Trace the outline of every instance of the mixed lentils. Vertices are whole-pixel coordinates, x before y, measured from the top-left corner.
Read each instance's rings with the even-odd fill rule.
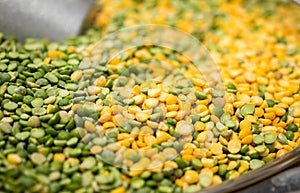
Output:
[[[132,192],[194,192],[209,186],[219,184],[225,180],[234,178],[259,167],[293,149],[300,143],[300,96],[299,92],[300,76],[299,61],[300,47],[297,38],[300,33],[297,15],[297,7],[285,2],[225,1],[211,1],[205,5],[205,15],[200,14],[203,6],[192,0],[183,2],[179,1],[107,1],[103,0],[103,10],[96,20],[95,27],[87,31],[85,35],[57,43],[30,39],[23,44],[16,42],[13,38],[0,35],[0,95],[1,99],[0,120],[0,190],[7,192],[109,192],[113,193]],[[93,66],[93,46],[104,35],[126,26],[145,23],[168,24],[190,33],[202,41],[219,67],[224,82],[225,92],[213,92],[200,73],[187,58],[172,50],[159,47],[147,46],[129,50],[112,60],[107,64]],[[216,97],[219,105],[214,104]]]

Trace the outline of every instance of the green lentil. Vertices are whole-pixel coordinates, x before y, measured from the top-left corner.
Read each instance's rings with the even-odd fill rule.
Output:
[[[141,178],[146,179],[150,177],[151,176],[151,172],[147,171],[145,171],[141,174]]]
[[[250,104],[245,104],[247,105],[242,106],[240,110],[241,116],[242,114],[245,118],[246,115],[253,115],[255,110],[255,109],[254,105]]]
[[[68,146],[73,146],[77,144],[78,142],[78,138],[76,137],[72,137],[74,138],[69,139],[66,144]]]
[[[13,111],[17,109],[18,108],[18,104],[14,102],[9,102],[5,104],[4,104],[3,108],[8,111]]]
[[[104,162],[109,163],[113,163],[114,161],[114,153],[112,151],[108,150],[103,150],[101,154],[101,156]]]
[[[127,159],[132,161],[135,162],[139,161],[141,157],[139,154],[135,154],[128,156]]]
[[[65,131],[60,131],[57,136],[56,138],[59,140],[67,140],[71,138],[71,136],[69,132]]]
[[[80,168],[87,169],[87,170],[92,168],[96,165],[96,161],[95,158],[91,157],[88,157],[87,159],[86,157],[80,166]]]
[[[259,126],[255,124],[252,124],[251,127],[252,129],[252,133],[255,134],[259,134],[260,133],[259,128]]]
[[[203,166],[200,160],[196,158],[194,158],[193,160],[192,158],[191,164],[193,168],[197,170],[202,168]]]
[[[145,183],[146,182],[142,179],[135,179],[137,180],[132,180],[131,183],[131,187],[133,187],[135,189],[139,189],[143,187]]]
[[[4,71],[8,68],[6,64],[0,63],[0,71]],[[4,52],[0,53],[3,54],[3,53],[6,54]],[[1,81],[2,81],[2,80],[1,79]]]
[[[40,127],[41,122],[40,124],[40,118],[37,116],[33,116],[29,118],[28,121],[28,126],[31,127],[36,128]]]
[[[200,116],[196,114],[194,114],[190,116],[192,120],[192,123],[195,123],[200,120]]]
[[[282,144],[288,144],[288,140],[285,134],[281,133],[279,134],[278,135],[278,141]]]
[[[187,193],[191,193],[195,192],[200,191],[201,188],[199,186],[195,185],[191,185],[185,189],[185,192]]]
[[[59,79],[52,73],[50,72],[46,74],[45,73],[45,78],[51,83],[58,83]]]
[[[228,154],[227,157],[232,160],[238,160],[242,158],[242,155],[238,154]]]
[[[230,82],[227,86],[227,92],[230,93],[236,94],[237,93],[237,89],[235,85],[231,83]]]
[[[184,168],[188,166],[188,162],[184,161],[182,158],[178,157],[175,159],[176,164],[177,163],[179,167],[180,168]]]
[[[151,187],[155,187],[157,184],[158,183],[154,180],[147,180],[146,183],[147,186]]]
[[[34,94],[35,99],[36,98],[40,98],[44,99],[47,98],[47,94],[46,93],[43,89],[38,89],[40,90],[36,90]]]
[[[200,121],[205,123],[209,121],[211,116],[209,115],[206,116],[201,118],[200,117]]]
[[[164,174],[162,173],[156,173],[152,175],[152,179],[156,181],[160,181],[163,180],[164,176]]]
[[[228,137],[232,135],[232,130],[224,130],[226,131],[223,131],[219,134],[223,137]]]
[[[294,138],[294,132],[289,130],[287,131],[286,131],[284,135],[285,135],[287,139],[292,141]]]
[[[250,168],[253,170],[257,169],[261,167],[265,164],[264,161],[256,159],[254,159],[250,161]]]
[[[11,133],[12,129],[12,127],[9,123],[1,121],[0,122],[0,129],[3,133],[7,133],[7,134]]]
[[[253,143],[257,145],[259,145],[263,143],[264,141],[264,136],[260,135],[255,135],[253,138]]]
[[[240,152],[243,154],[247,153],[249,149],[249,146],[246,144],[242,146]]]
[[[278,103],[275,101],[270,99],[266,99],[266,101],[269,107],[273,107]]]
[[[220,107],[216,106],[214,109],[214,114],[218,117],[220,117],[224,112],[224,110]]]
[[[168,186],[159,186],[158,191],[164,193],[172,193],[173,192],[173,188]]]
[[[37,116],[41,116],[46,114],[46,109],[42,107],[36,107],[38,108],[33,108],[32,110],[32,114]]]
[[[123,103],[127,105],[131,105],[134,104],[135,100],[130,98],[127,98],[123,100]]]
[[[0,76],[0,80],[3,82],[8,82],[12,79],[11,78],[10,74],[6,73],[1,73]]]
[[[46,158],[43,154],[39,153],[33,153],[31,156],[31,158],[32,162],[36,165],[40,165],[44,163],[46,160]]]
[[[155,122],[159,121],[159,120],[161,116],[161,114],[159,113],[155,113],[151,115],[150,114],[150,119],[151,121],[155,121]]]
[[[55,115],[51,118],[50,119],[48,122],[49,125],[53,125],[57,124],[60,120],[60,117],[58,113],[55,113],[57,114],[53,114]]]
[[[28,105],[32,104],[31,103],[31,100],[32,102],[34,98],[32,96],[28,95],[23,98],[23,102]]]
[[[198,91],[197,92],[196,90],[195,95],[199,100],[203,100],[207,98],[207,95],[205,93]]]
[[[259,153],[258,152],[254,150],[255,151],[248,151],[246,155],[247,155],[251,156],[249,157],[253,159],[258,159],[259,157]]]
[[[23,99],[23,95],[19,94],[13,94],[12,99],[14,102],[21,102]]]
[[[235,115],[239,118],[241,119],[245,117],[241,114],[241,111],[239,107],[235,112]]]
[[[200,173],[199,179],[201,186],[206,187],[210,186],[212,183],[212,177],[206,174],[202,174],[202,176]]]
[[[259,153],[263,153],[267,150],[266,146],[262,145],[258,145],[260,146],[256,146],[254,149]]]
[[[30,132],[24,131],[25,132],[18,133],[16,134],[16,138],[21,141],[23,141],[27,139],[30,135]]]
[[[172,125],[176,125],[177,122],[176,119],[171,118],[167,118],[167,123]]]
[[[274,146],[272,145],[266,145],[266,146],[269,150],[270,153],[274,153],[276,150]]]
[[[289,112],[287,112],[284,114],[285,115],[281,117],[283,118],[279,119],[283,122],[286,122],[287,121]]]
[[[265,134],[264,135],[264,142],[267,144],[273,144],[276,140],[277,137],[276,134],[272,133],[267,133]]]

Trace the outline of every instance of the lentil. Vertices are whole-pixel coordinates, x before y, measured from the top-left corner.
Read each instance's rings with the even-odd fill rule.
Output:
[[[29,118],[28,121],[28,126],[31,127],[36,128],[40,127],[40,123],[41,125],[39,117],[35,116],[33,116]]]
[[[265,134],[264,135],[264,140],[266,144],[273,144],[276,140],[277,137],[276,134],[272,133],[267,133]]]
[[[295,124],[294,123],[290,124],[287,128],[288,130],[294,132],[298,132],[298,126]]]
[[[296,40],[300,33],[295,29],[297,9],[285,2],[279,6],[275,1],[272,12],[259,3],[215,1],[206,5],[201,2],[197,6],[190,1],[149,1],[149,7],[138,1],[123,1],[113,2],[104,0],[102,12],[96,17],[96,23],[101,29],[90,29],[85,35],[57,43],[30,39],[21,44],[0,34],[0,96],[1,100],[0,117],[0,139],[4,138],[0,144],[0,156],[8,160],[0,164],[5,186],[0,185],[6,192],[27,190],[37,192],[43,190],[53,192],[79,191],[96,192],[150,192],[155,189],[161,192],[193,192],[260,167],[267,161],[280,156],[294,148],[298,144],[299,130],[299,75],[297,50],[299,46]],[[91,70],[91,61],[98,57],[91,56],[96,42],[104,35],[125,26],[135,25],[140,23],[170,24],[192,34],[205,44],[220,69],[224,83],[227,87],[226,92],[209,92],[205,79],[191,69],[188,59],[169,49],[147,46],[127,51],[121,58],[116,57],[107,65],[100,65]],[[153,72],[164,75],[160,70],[169,64],[171,68],[166,67],[170,77],[164,77],[164,81],[147,77]],[[22,164],[26,167],[36,165],[18,173],[18,177],[12,177],[9,163],[17,167]],[[203,7],[210,9],[212,22],[201,22]],[[113,167],[113,163],[123,164],[122,171]],[[161,65],[156,66],[147,62],[152,59]],[[254,10],[249,15],[248,6]],[[216,98],[224,96],[225,102]],[[137,150],[142,150],[142,154],[135,154]],[[173,163],[177,152],[181,152]],[[281,22],[283,14],[286,22]],[[128,159],[121,158],[126,153]],[[177,85],[165,85],[165,82]],[[117,90],[117,85],[123,89]],[[116,109],[112,106],[122,106]]]
[[[9,103],[5,103],[3,106],[4,109],[8,111],[13,111],[17,109],[18,105],[14,102],[7,102]]]

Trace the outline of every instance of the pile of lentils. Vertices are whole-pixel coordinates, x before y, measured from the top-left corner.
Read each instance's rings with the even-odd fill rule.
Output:
[[[300,34],[300,19],[299,8],[289,2],[281,1],[247,1],[233,0],[229,1],[213,0],[205,3],[194,0],[181,1],[177,0],[146,1],[128,0],[101,0],[102,11],[97,17],[94,25],[81,36],[73,37],[61,42],[50,42],[46,40],[28,39],[23,43],[19,43],[12,37],[0,35],[0,191],[9,192],[65,192],[88,193],[92,192],[115,193],[168,193],[195,192],[237,177],[258,168],[292,150],[300,144],[300,91],[300,43],[297,38]],[[147,23],[171,25],[189,33],[199,39],[208,50],[219,69],[224,83],[224,91],[213,92],[210,86],[189,60],[173,50],[152,46],[145,46],[131,49],[107,63],[99,63],[99,58],[93,54],[93,50],[98,41],[106,35],[124,27]],[[219,105],[213,102],[215,98],[222,99]]]

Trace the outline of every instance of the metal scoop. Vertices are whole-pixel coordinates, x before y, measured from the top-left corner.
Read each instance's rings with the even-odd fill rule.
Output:
[[[0,31],[6,35],[14,36],[17,40],[22,41],[26,38],[46,38],[52,41],[59,41],[67,38],[71,36],[75,36],[79,34],[91,24],[96,14],[100,9],[95,0],[52,0],[48,1],[32,0],[0,0]]]

